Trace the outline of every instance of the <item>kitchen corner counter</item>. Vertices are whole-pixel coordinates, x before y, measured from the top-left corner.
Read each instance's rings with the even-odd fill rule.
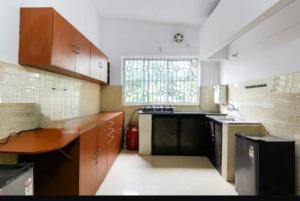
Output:
[[[75,140],[80,137],[80,135],[91,129],[95,128],[107,119],[116,116],[121,113],[111,113],[108,112],[104,113],[100,113],[100,114],[77,118],[65,121],[54,123],[56,128],[38,129],[30,131],[22,132],[16,135],[10,137],[7,144],[0,144],[0,153],[26,154],[38,154],[45,153],[62,149]]]
[[[261,123],[260,122],[248,121],[240,119],[234,119],[230,118],[222,117],[222,115],[209,114],[205,116],[207,117],[207,118],[222,124],[228,124],[233,125],[244,124],[261,125]]]
[[[3,153],[26,154],[37,154],[49,152],[53,151],[58,150],[66,146],[74,140],[79,137],[80,134],[64,134],[61,130],[55,129],[38,129],[33,131],[23,132],[10,138],[7,144],[0,144],[0,152]]]

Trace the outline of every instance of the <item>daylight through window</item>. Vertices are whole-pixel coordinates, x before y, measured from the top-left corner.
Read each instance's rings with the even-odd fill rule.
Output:
[[[161,104],[184,105],[195,105],[199,104],[199,89],[200,67],[200,62],[198,58],[173,59],[168,58],[166,59],[124,58],[123,61],[123,74],[122,78],[123,86],[123,105],[154,105]]]

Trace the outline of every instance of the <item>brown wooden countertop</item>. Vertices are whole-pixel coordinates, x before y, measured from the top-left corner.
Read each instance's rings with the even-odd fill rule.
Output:
[[[10,137],[10,138],[7,144],[0,144],[0,153],[30,154],[36,154],[45,153],[58,150],[63,148],[79,137],[80,135],[93,128],[123,113],[121,112],[106,112],[95,115],[84,117],[77,118],[70,120],[65,121],[60,123],[60,128],[52,129],[37,129],[32,131],[22,132],[20,134]]]

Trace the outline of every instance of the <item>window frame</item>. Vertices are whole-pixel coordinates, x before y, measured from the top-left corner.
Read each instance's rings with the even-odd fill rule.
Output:
[[[121,59],[121,76],[122,96],[122,106],[129,107],[143,106],[150,105],[163,105],[182,106],[198,106],[200,103],[200,97],[201,77],[201,60],[199,56],[122,56]],[[197,103],[146,103],[142,104],[134,103],[126,103],[125,100],[124,91],[125,93],[124,80],[125,74],[124,65],[126,60],[168,60],[166,61],[175,60],[197,60],[199,61],[198,78],[197,97]]]

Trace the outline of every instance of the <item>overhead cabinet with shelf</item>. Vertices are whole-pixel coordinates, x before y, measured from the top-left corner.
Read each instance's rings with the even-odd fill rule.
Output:
[[[19,60],[19,64],[35,67],[44,70],[100,84],[107,84],[108,80],[108,59],[106,55],[94,45],[83,35],[78,31],[66,20],[52,8],[21,8],[20,21],[20,37]]]

